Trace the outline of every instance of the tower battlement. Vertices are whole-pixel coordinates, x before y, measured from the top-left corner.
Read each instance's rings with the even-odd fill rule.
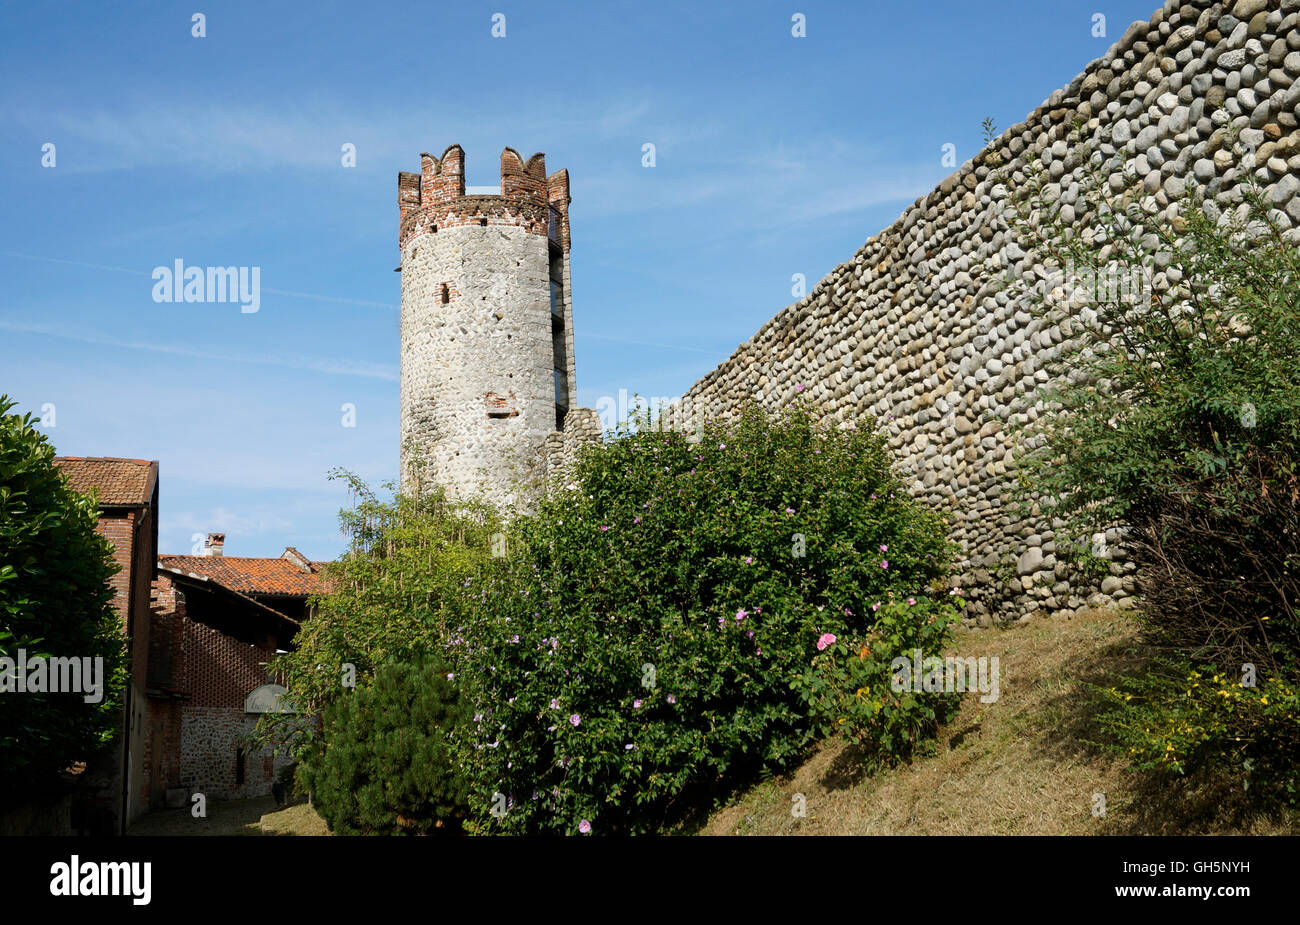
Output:
[[[550,237],[566,251],[569,245],[568,211],[570,200],[568,171],[561,170],[547,177],[544,153],[535,153],[525,162],[516,150],[506,146],[500,157],[500,195],[466,194],[465,153],[459,145],[451,145],[438,157],[422,153],[420,173],[398,172],[398,199],[400,215],[399,245],[403,247],[416,236],[460,225],[514,225],[528,233]]]
[[[402,278],[401,365],[402,484],[410,491],[431,483],[443,484],[453,498],[477,495],[502,505],[523,502],[515,486],[548,466],[546,461],[557,436],[563,439],[575,389],[569,229],[570,183],[565,169],[546,176],[545,155],[537,152],[525,161],[514,148],[505,147],[500,158],[500,195],[466,194],[465,152],[453,144],[439,158],[424,152],[419,173],[398,173],[399,239]]]

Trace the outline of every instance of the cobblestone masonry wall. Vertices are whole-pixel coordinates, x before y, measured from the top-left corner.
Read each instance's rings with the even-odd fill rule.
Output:
[[[1110,574],[1098,588],[1082,583],[1057,559],[1052,523],[1013,518],[1006,505],[1015,467],[1013,446],[1005,429],[1011,407],[1049,379],[1042,365],[1059,354],[1062,332],[1041,325],[1007,295],[974,280],[971,269],[978,260],[1032,279],[1034,262],[990,220],[995,200],[1004,196],[981,153],[820,281],[801,301],[784,309],[686,394],[681,406],[689,416],[705,418],[730,413],[751,398],[769,409],[790,403],[799,390],[833,422],[880,419],[914,493],[948,512],[961,553],[961,580],[979,623],[1110,602],[1132,603],[1133,570],[1109,535]],[[1084,169],[1065,142],[1077,119],[1102,156],[1127,155],[1137,180],[1171,219],[1193,176],[1214,200],[1210,209],[1239,209],[1246,170],[1253,170],[1291,241],[1300,242],[1300,136],[1297,132],[1300,67],[1300,0],[1192,0],[1166,3],[1149,22],[1133,23],[1111,50],[992,144],[1013,177],[1037,159],[1053,181],[1045,193],[1064,202],[1063,216],[1071,223]],[[1241,161],[1244,146],[1256,149],[1253,169]],[[1114,190],[1129,184],[1118,172],[1109,179]],[[1239,130],[1238,148],[1229,141],[1229,130]],[[1169,285],[1162,270],[1152,285]]]
[[[524,161],[509,147],[501,157],[501,196],[465,196],[463,150],[453,145],[439,158],[422,154],[422,174],[399,174],[400,244],[402,250],[401,391],[402,478],[404,487],[433,482],[445,485],[453,498],[477,494],[503,506],[529,503],[519,486],[563,456],[570,440],[557,426],[557,368],[568,396],[576,394],[569,267],[568,176],[563,170],[547,178],[542,154]]]

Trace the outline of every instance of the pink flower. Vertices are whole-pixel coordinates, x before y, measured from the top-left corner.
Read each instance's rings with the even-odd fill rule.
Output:
[[[633,743],[629,743],[625,745],[625,750],[631,750],[635,749],[635,745]]]
[[[738,610],[735,616],[736,622],[739,623],[743,621],[749,614],[743,608]]]
[[[638,524],[641,522],[641,518],[637,515],[634,519],[634,524]]]
[[[580,833],[585,834],[589,834],[592,828],[591,823],[587,820],[583,819],[579,824],[578,828]]]
[[[794,509],[787,507],[784,511],[788,514],[793,514],[795,513]]]
[[[853,614],[850,608],[846,607],[844,609],[844,614],[848,616],[853,616]]]
[[[559,702],[557,698],[553,698],[550,703],[551,709],[559,709]]]
[[[887,553],[888,551],[888,545],[884,545],[882,544],[879,548],[881,553]]]
[[[669,694],[666,699],[669,704],[673,704],[677,703],[675,695]]]
[[[752,564],[753,562],[753,558],[751,557],[746,557],[745,562],[747,564]]]
[[[634,709],[639,709],[642,705],[643,701],[640,699],[635,699],[632,705]]]
[[[879,566],[883,569],[889,569],[889,564],[887,560],[882,560]]]
[[[796,385],[796,391],[798,392],[802,392],[805,388],[803,384],[801,383]]]
[[[907,600],[908,605],[913,607],[916,603],[916,599],[910,596]]]
[[[828,646],[834,644],[836,641],[836,637],[830,633],[825,633],[817,640],[817,647],[820,652]]]
[[[570,716],[569,720],[572,725],[576,728],[580,723],[580,715],[575,713]]]
[[[602,532],[606,532],[610,529],[609,526],[605,525],[601,525],[599,528]]]
[[[879,610],[880,606],[881,606],[879,602],[875,602],[872,606],[872,608],[873,612]]]

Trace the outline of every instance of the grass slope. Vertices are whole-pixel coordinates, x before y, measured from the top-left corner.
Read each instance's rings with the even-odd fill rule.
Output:
[[[1003,630],[969,632],[958,636],[954,655],[1000,657],[1000,698],[992,704],[980,704],[978,694],[965,694],[960,715],[944,728],[928,750],[905,765],[871,772],[851,747],[827,740],[789,778],[762,782],[707,819],[699,834],[819,835],[1036,834],[1288,834],[1300,831],[1298,814],[1263,811],[1247,801],[1238,781],[1222,778],[1161,778],[1129,772],[1121,755],[1088,744],[1098,738],[1088,682],[1103,684],[1117,672],[1141,671],[1145,654],[1130,613],[1099,609],[1064,620],[1039,619]],[[793,818],[791,797],[798,792],[806,797],[806,817]],[[1093,816],[1094,794],[1105,794],[1105,815]]]

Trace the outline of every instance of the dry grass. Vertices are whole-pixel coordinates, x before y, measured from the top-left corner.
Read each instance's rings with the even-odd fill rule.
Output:
[[[992,704],[980,704],[978,694],[965,694],[960,714],[941,731],[928,756],[917,756],[911,763],[869,775],[850,746],[826,741],[790,778],[762,783],[710,817],[700,834],[913,835],[944,834],[1017,835],[1046,834],[1289,834],[1300,830],[1296,817],[1262,813],[1244,801],[1239,784],[1226,780],[1158,779],[1129,772],[1120,756],[1087,743],[1097,737],[1087,682],[1100,683],[1117,671],[1138,671],[1143,661],[1134,620],[1121,611],[1100,610],[1063,620],[1041,619],[1003,630],[964,633],[957,638],[956,655],[1000,657],[1000,698]],[[792,817],[792,796],[800,792],[806,797],[806,818]],[[1105,794],[1105,816],[1093,817],[1094,797]]]
[[[260,822],[261,834],[271,836],[327,836],[331,834],[326,823],[309,803],[301,802],[262,816]]]
[[[225,801],[213,801],[208,804],[206,818],[194,818],[188,808],[160,810],[148,813],[127,830],[129,836],[211,836],[324,835],[330,834],[324,822],[314,810],[304,802],[277,809],[273,797],[264,797]]]

